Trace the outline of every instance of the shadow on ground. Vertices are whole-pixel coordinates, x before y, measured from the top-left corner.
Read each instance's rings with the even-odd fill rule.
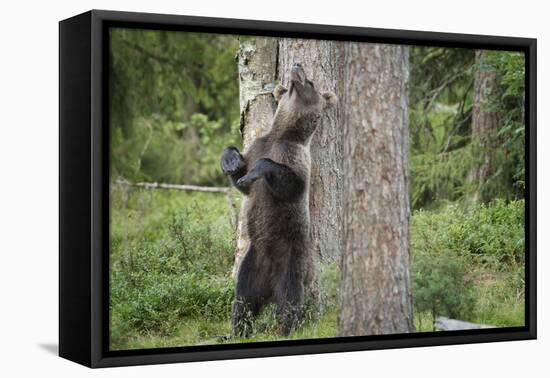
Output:
[[[58,355],[58,344],[56,343],[39,343],[38,346],[39,347],[45,351],[50,353],[51,354]]]

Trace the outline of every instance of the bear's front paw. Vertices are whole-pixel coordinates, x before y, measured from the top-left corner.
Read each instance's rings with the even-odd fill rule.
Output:
[[[260,176],[255,174],[250,174],[250,173],[242,177],[237,181],[236,185],[242,188],[247,188],[260,178]]]
[[[242,156],[239,152],[237,148],[233,147],[229,147],[224,150],[221,157],[220,162],[221,168],[225,175],[229,175],[233,174],[237,172],[245,166],[244,160]]]

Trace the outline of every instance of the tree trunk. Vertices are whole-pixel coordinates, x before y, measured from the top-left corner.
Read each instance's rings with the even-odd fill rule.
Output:
[[[277,38],[261,37],[256,37],[252,39],[245,37],[240,43],[240,47],[237,56],[239,79],[240,101],[240,126],[243,139],[244,153],[249,148],[255,138],[263,135],[270,130],[272,119],[276,106],[272,93],[275,83],[277,72],[277,56],[278,42]],[[237,224],[237,249],[235,255],[235,262],[232,275],[236,275],[241,262],[249,246],[249,241],[244,224],[247,205],[247,199],[244,195]]]
[[[312,163],[311,172],[309,208],[311,224],[311,251],[316,258],[320,258],[324,262],[330,262],[339,261],[342,245],[342,159],[343,135],[339,122],[339,108],[335,107],[323,115],[316,130],[311,142],[311,159]],[[290,78],[290,68],[293,63],[302,63],[308,78],[314,82],[316,88],[320,91],[331,91],[339,95],[339,86],[341,82],[339,42],[305,39],[294,39],[286,38],[279,41],[279,76],[283,85],[288,86]]]
[[[475,167],[471,170],[469,179],[476,189],[473,196],[473,202],[483,201],[483,185],[489,176],[492,169],[492,151],[493,147],[490,139],[492,131],[496,130],[498,123],[497,115],[495,111],[491,109],[489,105],[491,96],[495,93],[497,85],[496,74],[495,70],[485,64],[486,51],[478,49],[475,53],[475,61],[477,69],[475,73],[474,82],[474,99],[472,119],[472,140],[479,145],[480,158]]]
[[[344,97],[342,103],[346,105],[346,111],[342,112],[345,136],[344,141],[344,246],[342,260],[342,276],[340,298],[339,335],[347,336],[414,332],[410,276],[409,227],[409,172],[408,91],[409,60],[408,47],[396,45],[351,43],[343,45],[344,73]]]

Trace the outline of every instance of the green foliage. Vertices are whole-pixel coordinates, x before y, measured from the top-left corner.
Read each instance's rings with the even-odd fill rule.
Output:
[[[144,333],[155,332],[161,335],[170,334],[177,328],[185,317],[219,320],[225,318],[230,311],[233,295],[232,279],[198,275],[194,273],[183,274],[178,276],[149,271],[128,275],[123,271],[113,273],[111,283],[112,287],[111,296],[113,317],[123,324],[122,330]]]
[[[234,282],[230,277],[234,248],[234,231],[230,225],[227,201],[221,194],[136,190],[119,185],[111,185],[111,347],[117,349],[280,340],[271,308],[267,308],[255,324],[254,332],[250,338],[230,339],[230,311],[234,293]],[[420,210],[414,212],[411,224],[413,299],[418,330],[431,331],[432,310],[435,305],[437,315],[457,316],[462,319],[479,323],[506,326],[522,325],[524,307],[523,240],[524,201],[497,201],[487,204],[473,205],[467,208],[454,203],[433,211]],[[337,264],[321,265],[319,276],[320,307],[308,312],[304,324],[290,338],[299,339],[336,336],[340,271]]]
[[[237,38],[233,36],[210,34],[122,29],[115,28],[111,32],[110,77],[110,98],[111,158],[113,175],[136,181],[140,180],[219,185],[225,182],[217,163],[221,145],[240,144],[238,125],[239,112],[237,67],[234,61],[234,55],[238,45]]]
[[[471,317],[474,306],[474,298],[471,281],[466,278],[466,265],[462,259],[452,251],[444,251],[433,256],[420,254],[414,259],[413,282],[413,287],[415,310],[421,312],[431,312],[434,321],[437,315],[444,315],[452,318],[467,319]]]
[[[192,271],[215,275],[223,275],[230,271],[232,267],[234,259],[234,251],[233,234],[228,239],[227,234],[221,235],[216,232],[223,225],[212,224],[204,219],[204,215],[200,213],[201,210],[197,204],[181,210],[179,214],[174,217],[170,225],[170,235],[172,240],[177,242],[178,260],[182,268],[188,271]],[[219,218],[218,222],[226,222],[227,220]]]
[[[196,137],[199,142],[197,148],[191,150],[190,161],[186,162],[185,166],[191,167],[195,170],[194,175],[195,179],[191,179],[186,182],[195,182],[200,184],[221,185],[227,185],[227,179],[222,173],[219,164],[219,158],[224,148],[231,145],[240,147],[242,143],[239,126],[239,122],[235,120],[231,125],[229,131],[224,132],[222,123],[218,121],[213,121],[203,114],[194,114],[189,122],[183,124],[184,130]]]
[[[111,111],[115,127],[129,126],[128,120],[136,116],[148,117],[154,114],[162,114],[171,120],[178,121],[189,117],[196,112],[204,113],[215,119],[222,119],[227,125],[238,116],[238,106],[234,107],[238,92],[237,66],[234,62],[234,55],[238,45],[237,37],[225,35],[115,28],[111,30],[110,41],[111,46],[110,63],[110,84],[112,107]]]
[[[417,319],[424,319],[426,312],[432,317],[444,315],[478,323],[502,326],[523,325],[524,293],[524,267],[525,261],[524,210],[525,204],[523,200],[507,202],[500,199],[487,204],[478,204],[467,207],[452,203],[436,211],[417,210],[412,217],[411,234],[413,298]],[[424,324],[419,324],[422,330]]]
[[[474,51],[469,49],[450,49],[438,47],[412,47],[411,52],[411,77],[409,115],[409,120],[411,139],[410,165],[411,173],[411,200],[413,208],[436,207],[443,200],[458,200],[468,191],[466,177],[472,165],[472,158],[467,149],[470,132],[472,105],[473,73]]]
[[[238,122],[234,122],[227,132],[220,121],[213,121],[203,114],[195,113],[188,122],[173,122],[159,116],[147,120],[141,119],[134,121],[132,138],[128,138],[124,136],[121,129],[114,128],[111,135],[113,170],[113,175],[136,181],[164,182],[219,186],[227,184],[227,180],[220,170],[218,161],[221,152],[226,145],[241,146]]]
[[[514,100],[514,101],[523,97],[525,92],[525,53],[501,51],[489,51],[486,62],[485,63],[496,70],[500,77],[500,81],[503,91],[499,94],[504,98],[509,98]],[[521,106],[523,102],[516,104]]]
[[[231,330],[230,324],[231,306],[234,295],[234,281],[230,276],[233,264],[235,230],[231,226],[229,208],[225,195],[221,194],[132,189],[122,185],[112,184],[111,189],[110,313],[111,347],[117,349],[246,342],[272,340],[280,340],[272,310],[268,307],[255,324],[254,334],[249,338],[227,340]],[[322,308],[308,308],[305,321],[297,332],[291,335],[292,339],[336,336],[339,281],[339,267],[335,264],[326,266],[322,264],[319,275]]]
[[[516,265],[511,267],[506,271],[492,272],[488,270],[480,270],[474,275],[477,301],[476,299],[475,319],[477,323],[493,325],[501,327],[521,326],[525,326],[525,285],[524,274],[525,270],[524,266]]]
[[[448,201],[457,201],[463,199],[471,190],[471,184],[465,179],[472,168],[475,158],[471,151],[470,145],[454,150],[435,153],[430,151],[418,152],[411,156],[410,164],[411,174],[411,201],[414,208],[435,208]]]
[[[511,52],[489,51],[483,64],[496,71],[498,85],[496,92],[492,94],[489,106],[498,114],[499,125],[495,135],[488,136],[490,143],[484,143],[494,146],[495,161],[499,164],[487,190],[490,196],[498,196],[508,198],[523,198],[525,186],[525,108],[525,58],[523,53]],[[508,187],[508,192],[501,193]]]
[[[483,200],[488,201],[496,198],[513,199],[523,198],[524,182],[524,63],[523,54],[511,52],[493,51],[487,53],[487,59],[480,65],[474,64],[474,50],[427,47],[413,47],[411,51],[411,76],[409,114],[411,141],[410,158],[411,180],[411,200],[413,208],[436,208],[448,201],[469,201],[478,190]],[[471,124],[472,120],[474,75],[477,70],[494,70],[496,74],[497,90],[491,94],[486,110],[497,112],[498,128],[487,135],[472,137]],[[482,183],[472,183],[470,176],[473,170],[483,164],[490,156],[491,170]]]
[[[460,255],[472,259],[490,268],[502,270],[512,264],[522,265],[525,260],[524,210],[525,204],[523,200],[508,202],[497,200],[491,203],[474,205],[465,208],[456,204],[450,204],[440,211],[432,212],[420,210],[415,212],[413,219],[412,247],[415,253],[440,253],[446,250],[456,251]]]

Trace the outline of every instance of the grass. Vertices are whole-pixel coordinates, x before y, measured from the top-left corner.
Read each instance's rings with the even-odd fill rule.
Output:
[[[524,290],[523,269],[518,267],[516,271],[497,273],[493,275],[484,272],[480,272],[481,277],[477,283],[476,287],[477,291],[477,308],[473,319],[476,323],[492,325],[499,327],[525,326],[525,305]]]
[[[228,338],[231,332],[230,317],[235,283],[231,275],[235,245],[235,232],[230,220],[230,210],[224,194],[135,189],[113,184],[111,190],[110,313],[111,349],[116,350],[281,340],[270,308],[265,309],[255,323],[252,335],[247,338]],[[448,281],[447,287],[429,287],[437,282],[417,280],[414,295],[416,329],[420,332],[432,332],[433,312],[426,311],[421,302],[454,298],[456,304],[471,301],[462,307],[467,310],[459,318],[467,321],[498,326],[524,325],[523,228],[523,201],[506,203],[499,202],[472,208],[453,204],[436,210],[414,212],[411,222],[412,277],[418,277],[422,261],[431,261],[440,256],[444,264],[423,266],[432,275],[432,269],[452,269],[455,279]],[[321,310],[306,320],[290,339],[334,338],[337,334],[339,270],[337,265],[321,266],[320,276]],[[445,316],[445,306],[439,306],[437,316]],[[465,296],[462,287],[470,288],[471,297]],[[449,274],[443,270],[439,277]]]
[[[256,321],[256,326],[261,330],[256,330],[248,338],[229,338],[231,331],[231,325],[229,320],[221,321],[206,321],[202,319],[184,319],[178,329],[172,334],[168,336],[162,336],[154,333],[134,335],[125,339],[124,343],[120,345],[113,345],[113,349],[137,349],[197,345],[208,345],[230,343],[240,343],[274,341],[297,339],[307,339],[335,337],[337,332],[336,319],[337,313],[333,311],[324,315],[312,323],[307,323],[287,338],[279,336],[273,326],[272,320],[264,316]]]

